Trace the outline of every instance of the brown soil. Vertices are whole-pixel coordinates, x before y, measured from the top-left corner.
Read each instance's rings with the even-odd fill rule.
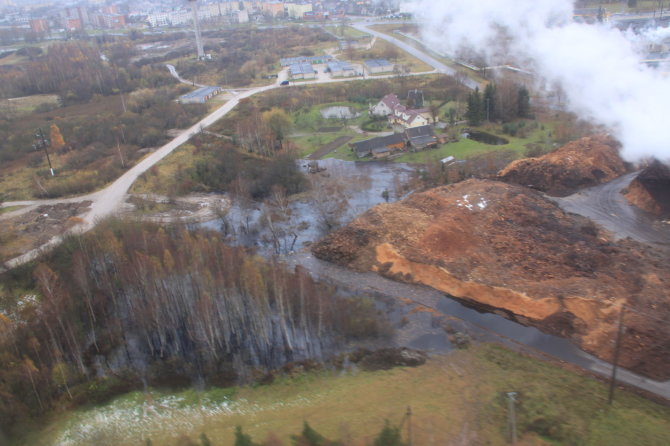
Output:
[[[665,218],[670,217],[670,167],[669,167],[655,160],[640,173],[631,183],[625,192],[625,196],[631,204],[641,209],[660,217]]]
[[[84,221],[76,216],[82,214],[91,204],[91,200],[73,203],[61,203],[53,205],[44,205],[15,217],[3,218],[0,224],[0,261],[5,261],[46,244],[55,236],[63,234],[69,229]]]
[[[517,160],[511,163],[498,173],[498,178],[502,181],[530,187],[554,196],[567,196],[582,188],[592,186],[610,181],[620,176],[628,171],[628,167],[619,156],[619,144],[608,136],[601,135],[582,138],[572,142],[553,152],[540,157]]]
[[[666,257],[653,249],[628,240],[615,243],[599,232],[590,221],[566,214],[550,200],[527,188],[493,181],[470,180],[464,182],[415,194],[398,203],[379,205],[348,225],[314,245],[313,252],[319,258],[363,271],[372,270],[401,281],[424,284],[481,307],[502,310],[521,323],[534,325],[550,333],[571,338],[583,348],[607,360],[611,359],[618,314],[623,303],[631,308],[624,319],[627,328],[621,362],[624,366],[657,378],[670,378],[670,331],[660,321],[634,312],[644,312],[658,318],[670,318],[670,306],[666,285],[670,280]]]

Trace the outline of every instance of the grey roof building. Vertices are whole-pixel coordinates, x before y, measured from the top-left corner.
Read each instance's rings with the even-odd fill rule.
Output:
[[[350,146],[359,158],[362,158],[370,155],[379,156],[384,156],[395,150],[402,150],[406,143],[405,135],[401,133],[396,133],[386,136],[378,137],[350,144]]]
[[[309,56],[304,56],[285,58],[280,59],[280,64],[284,67],[305,63],[310,64],[323,64],[335,59],[329,55],[324,55],[322,56],[315,56],[307,57]]]
[[[221,87],[215,86],[205,86],[186,94],[181,96],[178,100],[178,102],[183,103],[204,103],[206,102],[221,92]]]
[[[327,69],[332,75],[336,77],[341,76],[352,76],[356,74],[354,67],[350,63],[345,61],[334,60],[327,63]]]
[[[433,129],[431,125],[425,125],[406,129],[405,130],[405,135],[406,135],[411,149],[414,151],[422,150],[426,148],[436,146],[438,142],[437,138],[434,134]]]
[[[316,73],[314,69],[311,64],[307,63],[299,63],[289,66],[289,72],[291,78],[298,79],[310,79],[316,77]]]
[[[389,72],[394,70],[394,65],[389,62],[388,60],[384,59],[372,59],[364,62],[366,68],[368,72],[372,74],[377,73]]]

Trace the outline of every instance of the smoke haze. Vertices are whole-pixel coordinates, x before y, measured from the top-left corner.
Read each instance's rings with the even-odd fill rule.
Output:
[[[485,54],[491,61],[509,61],[510,57],[524,62],[522,68],[536,72],[548,85],[559,84],[565,92],[568,108],[580,116],[607,126],[623,145],[622,156],[630,162],[651,156],[664,160],[670,159],[670,119],[667,113],[670,102],[670,78],[640,63],[644,39],[657,40],[668,35],[668,30],[652,31],[643,36],[634,36],[604,24],[592,25],[575,23],[572,18],[573,4],[564,0],[479,0],[470,2],[446,0],[408,0],[407,5],[419,22],[423,38],[435,49],[451,54],[465,45]]]

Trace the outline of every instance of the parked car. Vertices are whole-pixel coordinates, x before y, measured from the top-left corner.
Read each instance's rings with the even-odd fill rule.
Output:
[[[281,86],[285,86],[289,85],[289,80],[285,80],[280,83]]]

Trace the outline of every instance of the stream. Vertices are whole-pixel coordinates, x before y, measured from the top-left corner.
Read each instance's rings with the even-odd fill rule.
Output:
[[[299,265],[309,271],[315,279],[337,286],[341,294],[370,296],[375,299],[380,309],[385,311],[396,330],[394,344],[439,353],[448,352],[454,348],[445,327],[452,333],[465,333],[474,340],[499,342],[517,351],[523,351],[540,357],[547,356],[576,365],[588,371],[607,377],[611,374],[612,365],[583,351],[566,339],[544,333],[533,327],[525,326],[494,313],[477,311],[432,288],[393,281],[371,272],[358,272],[316,259],[309,251],[309,246],[330,231],[323,224],[323,215],[329,211],[336,215],[338,225],[344,225],[379,203],[396,201],[408,193],[404,186],[415,169],[408,165],[382,162],[353,162],[331,159],[318,161],[322,172],[308,175],[312,184],[312,191],[290,201],[287,219],[275,222],[275,233],[286,231],[283,237],[273,237],[267,223],[268,207],[265,203],[246,208],[239,203],[233,203],[226,217],[230,242],[253,247],[264,256],[277,256],[291,269]],[[619,381],[670,399],[670,381],[658,382],[619,368],[617,376]],[[221,230],[222,218],[201,224],[207,228]],[[299,161],[302,167],[308,169],[308,161]],[[346,203],[342,206],[332,206],[333,202]]]

